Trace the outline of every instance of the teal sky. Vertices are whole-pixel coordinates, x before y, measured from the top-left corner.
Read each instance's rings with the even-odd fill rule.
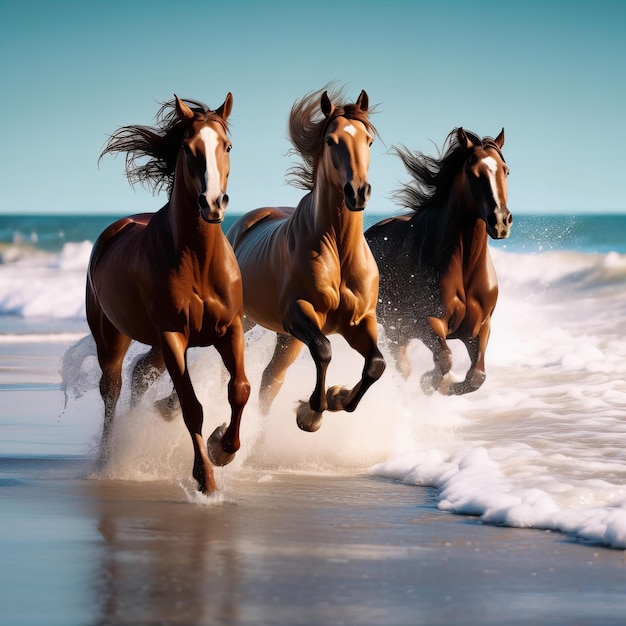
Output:
[[[234,95],[229,213],[240,213],[266,204],[294,205],[304,192],[285,184],[286,173],[293,161],[288,155],[287,118],[293,101],[335,80],[353,100],[363,88],[378,108],[372,119],[381,137],[373,144],[370,177],[373,189],[368,212],[398,211],[390,196],[406,178],[399,159],[388,152],[394,144],[433,153],[453,128],[460,125],[478,134],[494,136],[505,127],[504,155],[511,169],[508,205],[514,214],[626,212],[626,197],[622,190],[626,159],[626,1],[489,1],[355,0],[276,1],[154,0],[63,1],[0,0],[0,213],[126,213],[157,210],[166,200],[125,181],[122,157],[97,159],[107,136],[123,124],[151,124],[160,103],[177,95],[201,100],[216,109],[230,90]]]

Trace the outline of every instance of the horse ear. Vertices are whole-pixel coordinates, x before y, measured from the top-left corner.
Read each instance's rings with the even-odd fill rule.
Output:
[[[335,109],[335,107],[328,97],[327,91],[324,91],[322,95],[320,104],[322,112],[326,118],[330,117]]]
[[[457,138],[461,147],[466,150],[468,150],[474,147],[474,145],[465,132],[461,126],[457,130]]]
[[[500,149],[503,147],[505,139],[504,129],[503,127],[499,135],[495,138],[494,142]]]
[[[356,103],[359,108],[364,112],[368,110],[369,103],[369,99],[367,93],[363,90],[362,90]]]
[[[174,95],[176,103],[176,109],[180,119],[182,120],[187,119],[193,119],[194,115],[193,111],[175,94]]]
[[[228,92],[224,102],[224,103],[214,112],[225,120],[228,118],[232,110],[233,102],[233,98],[231,92]]]

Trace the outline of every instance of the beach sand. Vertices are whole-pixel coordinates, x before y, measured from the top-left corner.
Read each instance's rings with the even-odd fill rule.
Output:
[[[558,533],[487,526],[476,519],[437,510],[434,491],[360,474],[313,474],[255,470],[218,470],[224,489],[219,497],[205,499],[177,482],[138,482],[101,480],[91,477],[93,459],[76,453],[84,448],[85,428],[76,428],[77,416],[63,416],[63,393],[45,383],[57,355],[46,349],[44,361],[31,361],[23,351],[8,358],[13,377],[0,393],[0,621],[1,625],[225,624],[286,625],[551,624],[626,624],[626,552],[580,543]],[[20,374],[15,366],[20,354],[25,365]]]

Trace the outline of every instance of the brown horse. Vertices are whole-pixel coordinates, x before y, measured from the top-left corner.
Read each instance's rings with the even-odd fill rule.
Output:
[[[340,93],[310,93],[292,107],[289,124],[291,140],[304,162],[292,170],[298,185],[309,191],[295,208],[261,208],[245,214],[227,232],[242,271],[245,315],[252,321],[276,332],[277,342],[274,354],[262,377],[260,401],[263,412],[268,411],[284,380],[286,370],[306,344],[316,365],[317,375],[315,388],[308,402],[301,402],[297,412],[298,427],[309,432],[320,428],[323,411],[353,411],[366,391],[383,373],[385,364],[377,345],[376,303],[378,288],[378,269],[363,235],[363,214],[371,189],[367,176],[374,129],[368,118],[368,96],[363,90],[355,104],[334,104]],[[352,390],[336,386],[326,390],[326,373],[331,357],[331,346],[326,334],[339,333],[366,359],[361,379]]]
[[[179,99],[165,104],[157,115],[158,127],[125,126],[111,136],[101,154],[126,152],[126,170],[130,181],[146,183],[155,189],[168,188],[169,202],[156,213],[130,216],[116,221],[103,232],[95,243],[88,270],[86,298],[87,320],[97,346],[97,355],[102,372],[100,390],[104,403],[104,423],[101,447],[101,462],[106,460],[116,404],[120,394],[122,362],[132,339],[153,347],[133,368],[133,396],[135,402],[150,382],[144,375],[168,370],[181,405],[184,421],[192,439],[194,451],[193,476],[203,492],[216,490],[212,464],[225,465],[240,447],[239,429],[242,412],[249,396],[249,385],[244,370],[243,310],[241,276],[232,250],[220,227],[228,201],[226,192],[231,144],[227,134],[227,120],[232,108],[231,93],[215,112],[197,101]],[[230,375],[228,397],[231,408],[230,424],[219,427],[210,437],[207,451],[202,438],[203,409],[193,389],[187,365],[187,347],[215,345]],[[147,163],[138,166],[136,159],[149,156]]]
[[[395,149],[413,180],[396,195],[415,214],[389,218],[369,228],[365,235],[379,266],[381,281],[378,308],[378,316],[386,331],[398,369],[406,377],[411,373],[406,351],[411,338],[420,338],[433,353],[434,369],[421,378],[422,389],[430,394],[435,389],[444,394],[464,394],[478,389],[485,380],[484,358],[490,332],[491,316],[495,308],[498,292],[497,279],[487,246],[488,236],[499,240],[509,236],[512,217],[507,207],[507,177],[509,170],[503,158],[504,130],[494,139],[483,138],[459,128],[449,133],[444,154],[439,159],[403,149]],[[451,380],[452,355],[446,340],[456,338],[464,342],[472,363],[463,382]]]

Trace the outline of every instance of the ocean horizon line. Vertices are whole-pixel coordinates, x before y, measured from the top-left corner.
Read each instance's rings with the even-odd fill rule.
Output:
[[[36,212],[21,212],[9,211],[5,212],[0,209],[0,217],[12,218],[29,217],[71,217],[75,216],[86,217],[122,217],[135,214],[130,212],[66,212],[62,211]],[[515,216],[534,217],[597,217],[608,216],[612,217],[621,216],[626,216],[626,209],[606,209],[571,212],[560,211],[550,212],[539,212],[516,209]],[[372,216],[386,216],[398,214],[412,209],[399,207],[397,209],[369,211],[365,209],[364,214]],[[245,215],[248,211],[227,211],[226,216],[232,217]],[[141,211],[147,213],[156,213],[161,207],[157,209]]]

